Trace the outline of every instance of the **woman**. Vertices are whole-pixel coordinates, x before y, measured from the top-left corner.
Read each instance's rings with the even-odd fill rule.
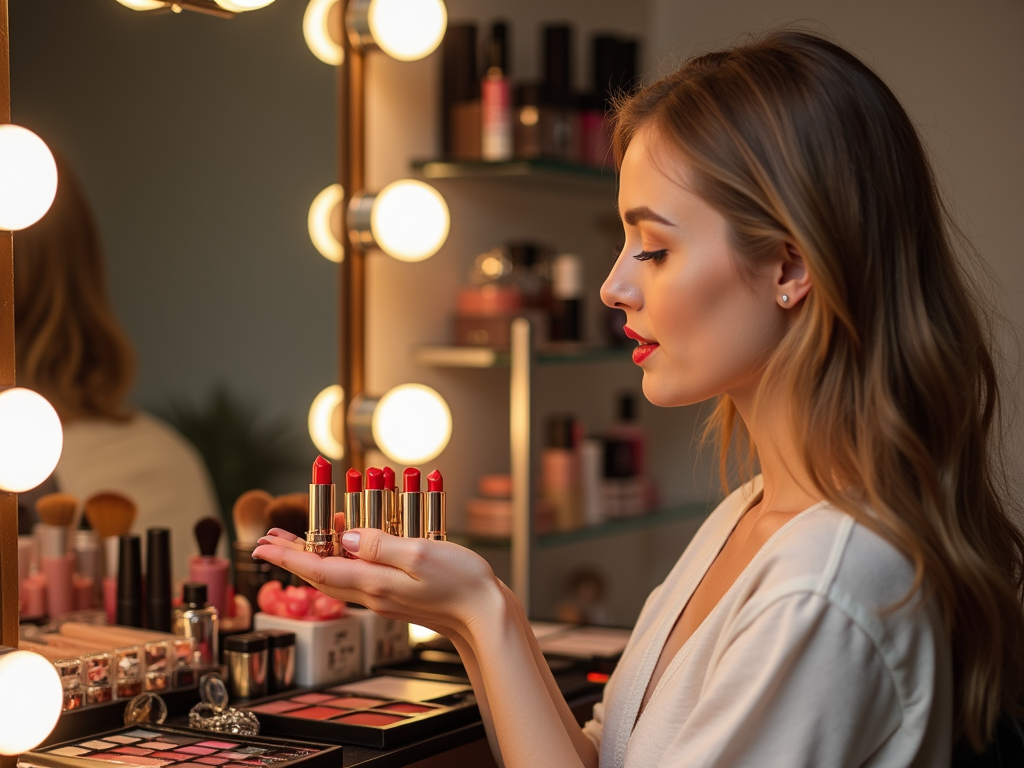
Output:
[[[172,532],[173,571],[184,579],[189,555],[196,553],[192,527],[202,517],[219,515],[211,480],[199,453],[168,425],[125,403],[135,374],[135,354],[110,305],[98,231],[85,194],[67,161],[57,155],[59,186],[50,211],[35,225],[15,234],[15,320],[17,383],[44,394],[60,416],[64,433],[63,452],[53,475],[38,491],[62,490],[84,501],[96,492],[114,490],[136,501],[138,512],[133,529],[139,533],[150,527],[169,527]]]
[[[739,432],[761,474],[738,488],[711,514],[664,583],[649,598],[593,719],[580,731],[555,687],[516,600],[477,556],[457,546],[395,539],[370,530],[347,531],[343,542],[358,560],[317,559],[274,530],[254,554],[293,570],[332,594],[438,630],[453,639],[472,677],[496,758],[505,765],[700,766],[948,766],[954,734],[980,748],[989,740],[1001,711],[1019,715],[1024,679],[1024,612],[1020,601],[1024,540],[1009,520],[990,434],[998,427],[995,370],[920,140],[897,99],[871,70],[840,47],[813,35],[784,30],[743,46],[695,57],[676,73],[621,101],[613,135],[625,245],[601,291],[604,303],[624,310],[647,398],[659,406],[679,406],[719,398],[709,429],[720,438],[723,473],[730,441]]]

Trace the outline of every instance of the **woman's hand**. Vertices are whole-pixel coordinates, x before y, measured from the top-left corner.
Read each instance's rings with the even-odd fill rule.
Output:
[[[450,636],[453,632],[463,636],[504,609],[504,593],[488,563],[475,553],[454,543],[397,537],[375,529],[355,529],[344,533],[341,543],[354,559],[335,557],[320,558],[317,554],[305,552],[303,539],[280,529],[271,529],[253,552],[253,556],[284,568],[304,579],[321,591],[333,597],[365,606],[384,616],[422,625]]]

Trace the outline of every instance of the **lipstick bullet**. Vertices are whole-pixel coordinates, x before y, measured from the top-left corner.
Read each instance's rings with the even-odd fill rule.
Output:
[[[333,468],[330,462],[322,456],[318,456],[312,466],[312,481],[309,487],[309,516],[305,550],[317,554],[322,557],[333,556],[341,551],[338,535],[334,527],[335,501],[335,486],[333,482]]]
[[[382,469],[371,467],[367,469],[365,478],[366,486],[363,495],[363,527],[385,530],[385,500],[384,479]]]
[[[423,538],[423,495],[420,490],[421,474],[418,469],[410,467],[404,470],[403,477],[403,492],[399,495],[399,500],[401,529],[400,534],[407,538]]]
[[[446,521],[445,494],[443,488],[443,478],[440,472],[436,469],[427,476],[428,486],[425,501],[424,526],[425,530],[424,537],[428,539],[446,541]]]
[[[400,517],[398,513],[398,495],[395,480],[394,470],[390,466],[386,466],[382,469],[384,485],[384,514],[385,530],[392,535],[400,535]]]
[[[345,530],[363,527],[362,502],[362,476],[357,469],[351,468],[346,474],[346,490],[344,501]],[[343,557],[353,557],[348,552],[342,548]]]

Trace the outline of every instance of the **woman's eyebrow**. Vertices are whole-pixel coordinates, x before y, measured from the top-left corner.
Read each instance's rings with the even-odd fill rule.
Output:
[[[627,210],[624,214],[620,214],[620,218],[630,225],[635,225],[641,221],[651,221],[668,226],[676,226],[646,206],[632,208]]]

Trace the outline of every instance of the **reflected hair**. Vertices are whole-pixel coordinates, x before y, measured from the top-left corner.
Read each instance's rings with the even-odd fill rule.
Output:
[[[49,400],[64,422],[87,418],[126,420],[133,414],[123,403],[135,377],[135,354],[111,307],[105,282],[105,272],[97,228],[83,189],[66,161],[57,155],[58,189],[51,208],[39,222],[14,234],[16,372],[18,385],[36,390]]]
[[[940,197],[922,142],[900,101],[868,66],[833,42],[802,30],[782,29],[689,60],[678,71],[618,101],[614,114],[613,148],[617,166],[639,131],[656,130],[691,166],[697,192],[728,220],[734,252],[750,271],[789,244],[802,254],[813,285],[766,364],[754,407],[768,392],[785,393],[803,461],[821,496],[896,546],[915,565],[915,589],[936,596],[950,634],[954,664],[956,730],[978,750],[989,741],[1002,711],[1020,716],[1024,677],[1024,612],[1021,593],[1024,540],[1011,518],[1016,496],[1003,468],[997,372],[990,349],[991,331],[964,259],[977,256],[955,226]],[[723,485],[727,486],[732,445],[749,474],[757,454],[732,400],[721,395],[705,432],[717,442]]]

